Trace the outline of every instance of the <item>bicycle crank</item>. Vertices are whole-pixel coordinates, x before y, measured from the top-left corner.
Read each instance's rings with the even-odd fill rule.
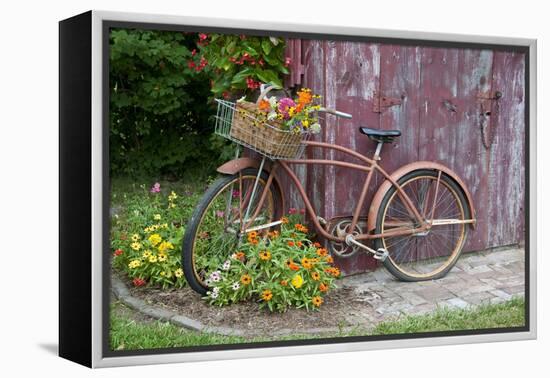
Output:
[[[354,245],[365,250],[373,255],[373,258],[382,262],[388,257],[388,252],[385,248],[380,248],[376,250],[369,247],[355,240],[353,235],[352,234],[348,234],[345,239],[347,245],[351,246]]]

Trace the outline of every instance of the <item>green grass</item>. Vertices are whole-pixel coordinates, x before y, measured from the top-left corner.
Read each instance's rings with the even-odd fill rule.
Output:
[[[407,316],[394,321],[387,321],[379,324],[372,330],[357,328],[350,332],[342,332],[320,335],[296,335],[273,338],[248,338],[233,336],[224,336],[187,330],[168,323],[137,318],[131,310],[117,302],[113,304],[111,312],[111,321],[110,344],[112,350],[128,350],[207,345],[228,344],[281,340],[293,340],[319,338],[374,335],[418,333],[437,331],[464,330],[524,326],[524,319],[525,303],[523,298],[515,298],[505,303],[493,305],[485,305],[472,310],[460,310],[440,309],[431,314],[423,315]]]

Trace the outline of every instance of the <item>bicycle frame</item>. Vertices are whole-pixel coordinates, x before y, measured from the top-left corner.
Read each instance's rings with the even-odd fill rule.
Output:
[[[328,233],[321,225],[303,186],[294,172],[289,166],[293,164],[318,165],[330,165],[353,169],[364,172],[368,172],[358,201],[353,212],[352,222],[349,229],[353,230],[358,222],[374,172],[379,172],[396,188],[397,194],[404,203],[409,214],[416,222],[417,227],[404,226],[395,228],[389,231],[378,234],[363,233],[354,237],[357,241],[386,237],[418,234],[429,230],[433,225],[445,223],[475,223],[475,219],[463,220],[441,220],[428,222],[424,216],[428,214],[433,218],[441,175],[441,171],[439,171],[431,210],[423,209],[423,215],[420,214],[397,181],[378,164],[382,143],[379,144],[372,159],[345,147],[322,142],[304,141],[307,147],[314,147],[334,150],[342,152],[361,161],[362,165],[339,160],[321,159],[294,159],[278,160],[273,163],[268,179],[261,196],[255,212],[249,220],[241,223],[241,232],[246,232],[257,216],[265,200],[269,188],[275,176],[275,172],[281,167],[292,180],[304,202],[307,211],[317,231],[325,238],[333,241],[344,242],[346,237],[337,237]],[[280,222],[273,222],[268,225],[253,228],[258,229],[276,224]]]

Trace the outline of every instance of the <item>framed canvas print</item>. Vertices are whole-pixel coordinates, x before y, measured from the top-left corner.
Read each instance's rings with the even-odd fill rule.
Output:
[[[91,367],[204,360],[528,339],[536,337],[535,151],[536,123],[536,40],[228,20],[91,11],[60,22],[60,356]]]

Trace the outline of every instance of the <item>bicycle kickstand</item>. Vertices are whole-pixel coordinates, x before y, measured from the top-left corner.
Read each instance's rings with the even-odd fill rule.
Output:
[[[355,240],[352,234],[348,234],[345,239],[346,245],[350,246],[354,245],[359,247],[372,254],[375,259],[383,262],[388,256],[388,252],[387,250],[383,248],[379,248],[376,250],[371,248],[366,245],[359,242]]]

